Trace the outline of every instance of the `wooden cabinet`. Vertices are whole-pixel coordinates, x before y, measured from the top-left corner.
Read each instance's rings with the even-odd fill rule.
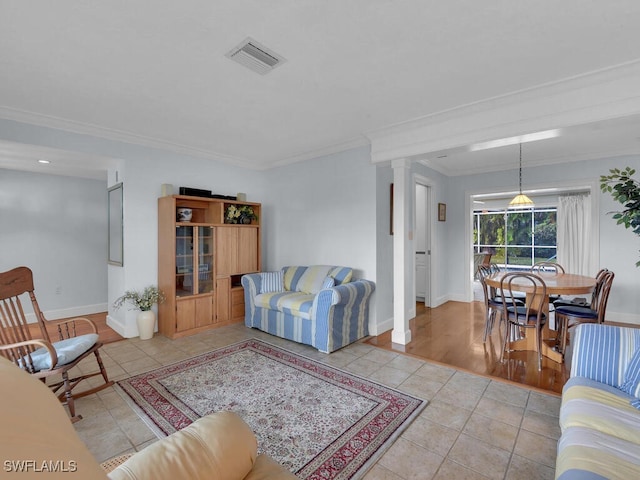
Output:
[[[226,200],[176,195],[158,198],[158,286],[164,292],[166,300],[158,306],[158,321],[160,333],[171,338],[175,338],[196,333],[207,329],[243,321],[244,315],[244,301],[240,279],[243,274],[260,271],[260,204],[247,202],[233,202]],[[247,224],[225,224],[227,210],[232,206],[250,206],[257,217]],[[189,208],[192,214],[190,221],[177,221],[177,208]]]
[[[228,226],[218,230],[216,240],[216,253],[217,275],[231,275],[243,273],[258,272],[260,263],[259,252],[258,229],[250,226]]]

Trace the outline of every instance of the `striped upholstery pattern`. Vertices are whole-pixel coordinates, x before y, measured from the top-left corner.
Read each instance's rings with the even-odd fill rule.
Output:
[[[276,271],[274,272],[264,272],[260,273],[261,277],[261,285],[260,292],[263,293],[275,292],[279,292],[284,290],[283,271]]]
[[[556,459],[556,479],[565,480],[590,479],[621,479],[640,478],[640,412],[631,404],[636,398],[621,390],[636,348],[640,345],[640,329],[597,324],[579,324],[576,328],[573,340],[574,346],[571,375],[563,390],[560,423],[562,435],[558,443],[558,455]]]
[[[321,265],[307,267],[306,271],[302,274],[296,286],[295,290],[311,294],[318,293],[321,289],[324,281],[333,267]]]
[[[274,292],[257,295],[254,300],[256,305],[261,308],[275,310],[309,319],[312,306],[313,305],[314,295],[301,292],[289,292],[281,291],[279,292]]]
[[[627,368],[636,350],[640,345],[640,329],[619,327],[607,325],[593,324],[581,324],[576,328],[575,341],[571,371],[571,377],[578,376],[590,378],[608,385],[620,388],[624,382]]]
[[[319,277],[322,268],[291,266],[282,269],[285,290],[281,292],[260,293],[262,279],[260,274],[250,274],[242,276],[242,283],[245,294],[245,324],[283,338],[310,345],[322,352],[329,353],[345,346],[368,335],[369,302],[375,289],[375,284],[367,280],[359,280],[351,281],[352,269],[341,267],[324,267],[323,277]],[[319,291],[315,293],[306,293],[300,289],[312,284],[311,275],[305,280],[302,275],[310,268],[319,275],[313,279],[320,278]],[[337,285],[331,288],[323,288],[323,282],[330,275]]]

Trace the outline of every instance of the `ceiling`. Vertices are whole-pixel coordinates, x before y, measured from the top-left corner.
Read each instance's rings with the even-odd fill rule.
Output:
[[[269,168],[368,143],[368,133],[463,106],[640,60],[640,3],[636,0],[605,2],[598,0],[483,0],[359,0],[325,1],[195,0],[169,1],[147,0],[78,1],[74,0],[0,0],[0,117],[219,160],[256,169]],[[634,116],[564,129],[560,137],[523,146],[525,166],[640,152],[640,118]],[[472,152],[467,148],[425,153],[416,159],[448,175],[516,167],[517,146]],[[93,175],[92,170],[104,170],[107,160],[0,141],[0,168],[32,169],[36,159],[52,154],[51,173],[66,159],[65,174]],[[248,36],[285,58],[286,62],[265,75],[257,74],[224,56]]]

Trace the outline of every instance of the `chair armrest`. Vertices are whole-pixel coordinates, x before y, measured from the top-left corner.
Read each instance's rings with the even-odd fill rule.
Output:
[[[37,347],[33,351],[38,348],[45,348],[48,352],[51,359],[51,369],[53,369],[57,366],[58,359],[56,351],[52,344],[42,339],[33,339],[14,343],[2,345],[0,345],[0,351],[5,350],[10,350],[11,361],[19,367],[31,372],[37,371],[34,367],[28,350],[25,347],[32,345]]]
[[[635,351],[635,346],[640,344],[640,329],[636,328],[597,324],[590,324],[584,323],[576,327],[573,339],[573,354],[571,370],[571,377],[579,376],[588,378],[615,387],[620,387],[624,381],[627,368]]]
[[[255,273],[251,274],[246,274],[241,277],[241,283],[245,291],[250,290],[252,293],[252,298],[260,292],[261,288],[261,277],[260,273]]]
[[[70,338],[77,336],[76,331],[76,322],[88,324],[91,330],[89,333],[98,333],[98,329],[94,322],[87,318],[83,317],[76,317],[76,318],[61,320],[45,320],[46,326],[50,325],[57,328],[59,340]]]
[[[345,305],[353,301],[358,294],[362,293],[366,299],[372,294],[375,289],[375,283],[368,280],[356,280],[351,282],[322,290],[316,295],[316,301],[325,303],[329,305]]]

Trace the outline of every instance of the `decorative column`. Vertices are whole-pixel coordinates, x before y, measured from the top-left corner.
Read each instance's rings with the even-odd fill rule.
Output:
[[[411,285],[407,281],[407,270],[411,264],[410,255],[414,255],[411,249],[412,234],[409,214],[410,210],[411,193],[410,160],[404,158],[392,160],[394,184],[393,205],[393,227],[394,231],[393,246],[393,253],[394,261],[393,265],[394,279],[393,295],[394,301],[393,311],[394,317],[394,327],[392,331],[392,342],[405,345],[411,341],[411,332],[409,326],[409,304],[407,300],[407,285]]]

